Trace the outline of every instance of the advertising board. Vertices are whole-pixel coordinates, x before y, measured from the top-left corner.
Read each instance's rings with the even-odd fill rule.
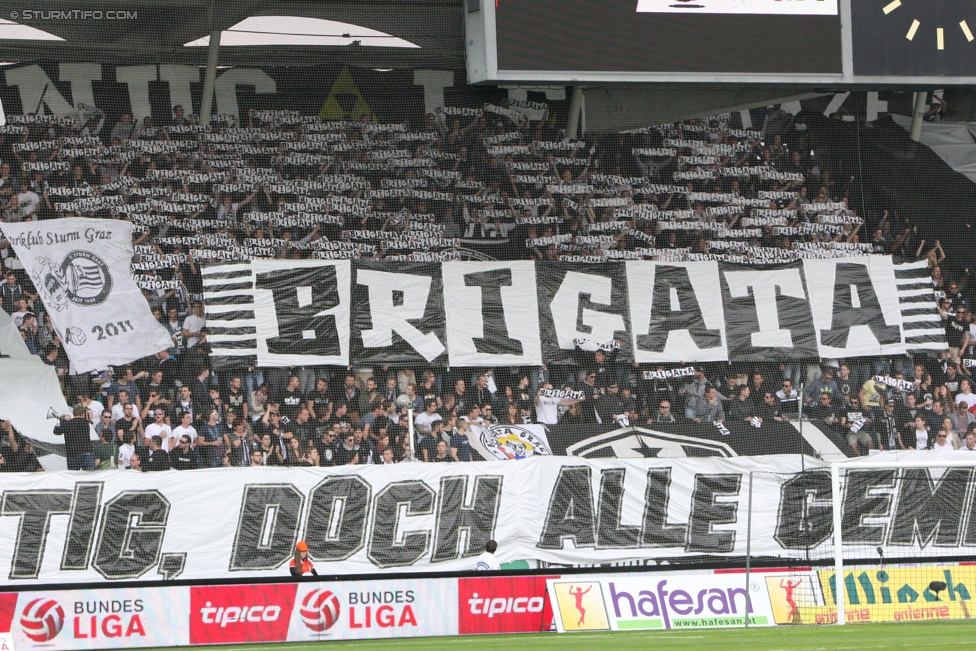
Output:
[[[743,626],[748,615],[750,626],[773,626],[774,619],[765,582],[753,579],[747,584],[743,574],[666,574],[653,573],[640,576],[592,576],[564,577],[547,581],[558,632],[673,629]]]
[[[548,598],[546,585],[547,579],[557,577],[533,576],[503,576],[497,577],[458,578],[458,626],[460,634],[537,632],[549,630],[552,620],[552,608]]]
[[[416,580],[229,585],[190,587],[189,639],[191,644],[218,644],[248,642],[272,642],[456,635],[458,631],[457,596],[457,578]]]
[[[0,625],[6,622],[15,649],[22,651],[26,649],[64,650],[142,647],[184,646],[188,644],[189,594],[187,588],[160,587],[86,590],[54,590],[0,595]]]
[[[845,615],[848,622],[893,622],[962,619],[970,619],[974,610],[971,600],[976,584],[976,565],[912,565],[904,566],[845,568]],[[823,569],[790,576],[794,585],[782,584],[785,577],[767,576],[766,580],[776,624],[826,624],[836,622],[835,571]],[[933,592],[933,586],[942,588]]]

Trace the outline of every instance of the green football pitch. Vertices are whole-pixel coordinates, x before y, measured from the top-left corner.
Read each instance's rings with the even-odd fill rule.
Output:
[[[214,647],[222,651],[329,651],[335,649],[358,651],[393,649],[400,651],[437,651],[442,650],[481,651],[527,650],[531,651],[593,649],[675,651],[700,651],[704,650],[735,651],[842,651],[889,649],[976,649],[976,622],[944,622],[884,624],[859,624],[842,627],[831,626],[782,627],[693,631],[543,634],[415,638],[315,643],[289,643]]]

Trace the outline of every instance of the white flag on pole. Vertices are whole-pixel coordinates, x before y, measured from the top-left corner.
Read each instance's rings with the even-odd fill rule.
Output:
[[[69,357],[72,373],[82,373],[112,365],[120,365],[162,351],[173,344],[166,329],[154,319],[146,301],[132,278],[129,267],[133,253],[131,224],[125,221],[102,219],[69,218],[45,221],[2,225],[3,231],[34,284]]]

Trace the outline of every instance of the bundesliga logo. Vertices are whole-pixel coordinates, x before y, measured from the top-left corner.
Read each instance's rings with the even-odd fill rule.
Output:
[[[340,604],[338,599],[332,591],[325,589],[320,589],[307,594],[301,603],[300,615],[305,626],[316,633],[322,633],[333,627],[338,620],[340,612]]]
[[[21,627],[26,637],[35,642],[47,642],[55,638],[63,628],[65,617],[63,609],[58,602],[52,599],[39,598],[29,602],[22,613],[20,621]]]

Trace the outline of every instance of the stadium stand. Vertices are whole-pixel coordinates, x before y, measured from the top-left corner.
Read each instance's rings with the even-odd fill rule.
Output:
[[[172,333],[172,347],[164,354],[91,375],[69,375],[67,356],[36,291],[7,241],[0,242],[5,281],[0,297],[31,351],[57,370],[69,405],[84,396],[101,442],[93,450],[99,467],[130,467],[135,457],[142,469],[398,462],[406,455],[406,413],[394,401],[406,393],[416,409],[418,457],[429,462],[476,459],[465,436],[470,423],[546,423],[556,454],[580,443],[579,429],[600,433],[635,424],[708,441],[731,441],[732,454],[823,452],[795,431],[800,401],[809,427],[816,427],[845,455],[876,447],[931,448],[945,418],[955,449],[974,431],[968,382],[975,341],[969,268],[948,259],[940,241],[923,240],[915,223],[880,204],[866,203],[850,145],[832,119],[771,109],[762,130],[737,127],[729,115],[571,140],[554,114],[532,121],[515,109],[487,103],[479,107],[437,109],[420,123],[330,120],[287,110],[250,110],[245,122],[223,115],[206,128],[177,106],[167,125],[125,115],[112,125],[98,108],[81,107],[76,118],[10,115],[0,131],[0,201],[4,223],[78,216],[128,220],[136,230],[133,272],[156,318]],[[716,261],[766,266],[811,258],[841,258],[875,253],[893,255],[896,262],[928,262],[914,284],[934,291],[950,350],[896,358],[814,359],[805,364],[704,363],[693,376],[645,381],[641,372],[657,367],[616,362],[614,351],[578,352],[576,366],[532,368],[256,368],[249,364],[210,369],[201,270],[206,265],[253,259],[355,259],[425,262],[491,258],[594,263],[622,260]],[[7,425],[2,471],[39,469],[28,443]],[[550,385],[584,393],[585,399],[539,400],[538,389]],[[901,388],[874,382],[878,374],[903,381]]]

